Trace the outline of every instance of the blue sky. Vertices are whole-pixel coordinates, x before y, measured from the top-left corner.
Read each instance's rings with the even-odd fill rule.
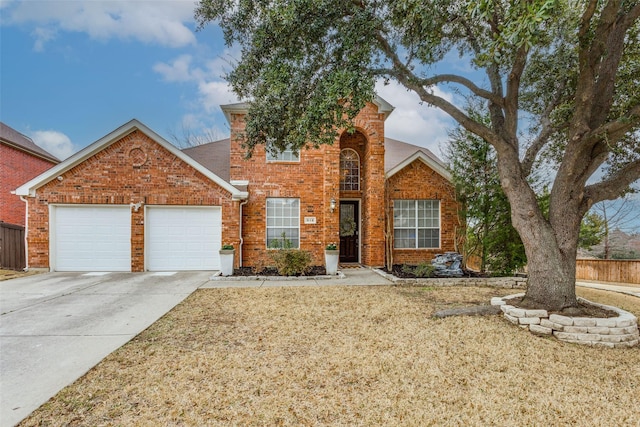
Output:
[[[137,118],[172,142],[171,134],[183,135],[183,129],[220,138],[228,137],[228,127],[219,105],[238,101],[222,78],[232,60],[239,57],[239,52],[225,48],[220,29],[213,25],[196,33],[193,12],[195,0],[116,1],[0,0],[0,120],[29,137],[62,160],[133,118]],[[397,108],[386,123],[387,136],[429,148],[439,155],[439,147],[445,141],[452,122],[443,112],[420,105],[418,97],[396,85],[378,87],[379,94]]]

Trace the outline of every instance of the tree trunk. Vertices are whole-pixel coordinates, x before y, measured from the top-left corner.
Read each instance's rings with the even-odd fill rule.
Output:
[[[521,178],[519,167],[513,162],[503,162],[499,166],[501,182],[511,206],[511,216],[513,227],[518,231],[524,246],[527,258],[528,285],[523,303],[529,306],[552,311],[557,311],[578,305],[575,290],[575,274],[577,247],[581,217],[577,208],[570,206],[567,198],[563,199],[565,207],[564,215],[559,215],[550,221],[545,218],[540,208],[535,194],[525,179]],[[560,202],[552,199],[551,205]]]
[[[525,249],[527,253],[528,269],[528,285],[524,302],[532,306],[554,311],[559,311],[566,308],[578,306],[575,290],[575,272],[576,264],[575,257],[567,257],[561,254],[553,238],[546,238],[537,242],[531,247],[525,243]]]
[[[576,219],[578,214],[567,211],[563,219],[552,225],[543,215],[534,197],[529,197],[520,192],[519,199],[512,201],[512,222],[514,227],[518,232],[524,245],[527,258],[528,286],[523,303],[533,307],[555,311],[578,306],[575,290],[575,276],[577,245],[580,221]]]

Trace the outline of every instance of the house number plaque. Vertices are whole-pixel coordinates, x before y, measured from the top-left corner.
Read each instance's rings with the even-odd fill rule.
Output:
[[[316,217],[304,217],[304,224],[316,224]]]

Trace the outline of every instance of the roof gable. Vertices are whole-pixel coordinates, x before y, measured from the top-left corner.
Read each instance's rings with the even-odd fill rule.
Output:
[[[224,105],[220,105],[222,110],[229,123],[231,122],[231,114],[240,114],[247,113],[249,106],[248,102],[242,102],[238,103]],[[378,95],[376,94],[372,102],[378,108],[378,112],[384,114],[385,120],[391,114],[395,107]]]
[[[227,191],[232,194],[232,199],[244,199],[249,196],[247,193],[239,190],[180,150],[167,141],[149,128],[137,120],[133,119],[70,157],[62,162],[26,183],[15,190],[15,194],[23,196],[34,196],[37,189],[96,154],[113,144],[134,131],[140,131],[156,143],[199,172],[216,184]]]
[[[5,123],[0,122],[0,141],[8,145],[25,152],[53,163],[59,163],[60,160],[37,145],[31,139],[5,124]]]
[[[388,179],[416,160],[421,161],[449,181],[453,179],[448,171],[445,164],[427,148],[406,143],[389,138],[385,138],[385,174]]]

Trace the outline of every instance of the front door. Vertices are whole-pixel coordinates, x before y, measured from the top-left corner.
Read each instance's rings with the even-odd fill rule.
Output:
[[[340,201],[340,262],[359,262],[359,214],[358,210],[359,206],[359,201]]]

